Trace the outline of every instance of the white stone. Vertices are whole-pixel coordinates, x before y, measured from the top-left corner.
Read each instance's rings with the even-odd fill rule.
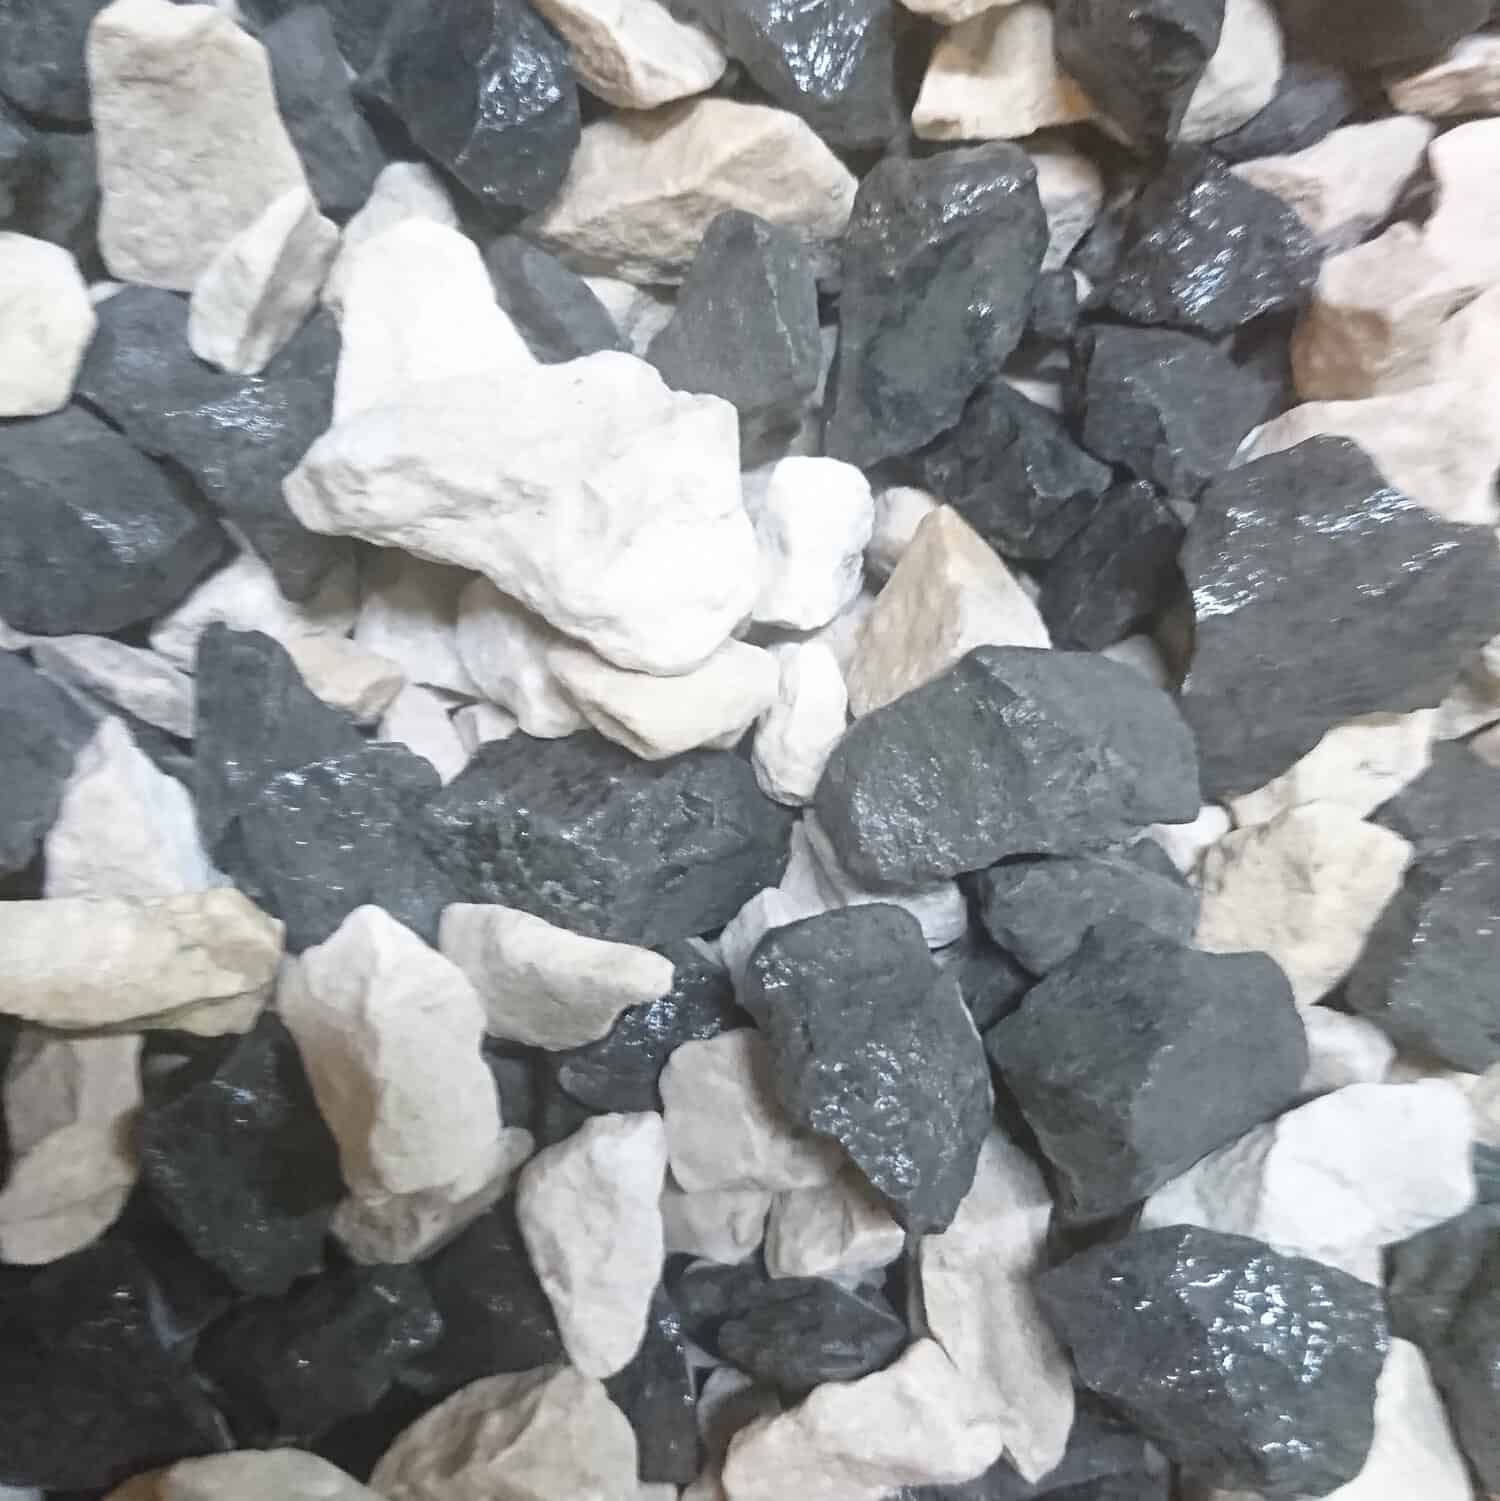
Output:
[[[1051,641],[1038,610],[993,549],[950,507],[941,507],[924,520],[865,622],[848,677],[851,710],[861,717],[941,675],[975,647],[988,644],[1048,647]]]
[[[761,1189],[775,1191],[828,1184],[845,1164],[838,1144],[797,1128],[776,1103],[769,1050],[762,1036],[751,1027],[680,1045],[670,1057],[659,1081],[668,1150],[674,1179],[687,1192],[726,1189]]]
[[[799,641],[817,641],[827,646],[833,653],[847,679],[848,670],[855,654],[864,624],[873,610],[878,595],[869,589],[863,589],[848,607],[826,626],[813,633],[792,637]]]
[[[1307,1039],[1309,1060],[1300,1091],[1302,1098],[1310,1098],[1355,1084],[1378,1083],[1384,1080],[1395,1057],[1395,1046],[1378,1026],[1364,1018],[1337,1012],[1322,1006],[1305,1008],[1302,1014]]]
[[[327,1461],[307,1451],[287,1448],[268,1450],[245,1450],[183,1460],[169,1467],[133,1479],[109,1494],[105,1501],[379,1501],[378,1495]]]
[[[465,377],[495,400],[512,385],[524,382],[534,361],[524,340],[495,298],[494,288],[476,244],[458,230],[420,217],[401,221],[360,245],[350,261],[342,288],[341,347],[334,396],[334,422],[399,401],[408,390],[426,383]]]
[[[1438,136],[1428,148],[1428,163],[1437,188],[1435,205],[1424,229],[1427,249],[1452,267],[1486,286],[1500,279],[1500,186],[1496,183],[1495,163],[1500,147],[1500,119],[1481,119],[1459,126]]]
[[[191,739],[194,733],[194,692],[192,679],[157,653],[99,636],[73,635],[33,639],[30,644],[34,663],[50,675],[74,685],[100,699],[180,738]]]
[[[547,650],[546,665],[586,720],[602,734],[648,760],[664,759],[697,747],[732,748],[777,698],[781,667],[771,653],[738,640],[728,640],[699,666],[683,675],[664,677],[617,667],[586,648],[559,640]]]
[[[195,283],[190,301],[188,338],[195,355],[224,370],[244,374],[259,373],[284,346],[315,306],[339,244],[338,226],[321,215],[310,191],[305,186],[290,190],[274,201],[251,225],[223,245]]]
[[[101,721],[91,741],[79,751],[63,791],[58,813],[44,840],[45,866],[44,895],[49,898],[121,898],[146,900],[204,891],[225,884],[202,845],[192,796],[180,782],[160,770],[137,746],[125,723],[111,716]]]
[[[555,1052],[575,1047],[605,1037],[624,1008],[657,1000],[671,989],[674,970],[671,961],[648,949],[579,935],[521,911],[499,905],[454,903],[444,910],[439,929],[439,950],[469,978],[484,1008],[489,1035]]]
[[[1087,156],[1064,145],[1050,144],[1028,148],[1037,172],[1037,185],[1049,230],[1049,244],[1043,260],[1042,270],[1053,270],[1061,267],[1098,217],[1104,202],[1104,185],[1100,170]]]
[[[1353,1084],[1303,1104],[1204,1158],[1147,1199],[1141,1222],[1145,1227],[1190,1223],[1261,1239],[1288,1253],[1309,1257],[1378,1281],[1379,1249],[1442,1223],[1472,1206],[1476,1198],[1472,1163],[1473,1117],[1462,1090],[1438,1079],[1406,1084]]]
[[[837,660],[827,646],[817,641],[779,645],[771,650],[779,668],[779,686],[775,702],[762,714],[753,744],[752,765],[759,786],[767,796],[794,807],[810,802],[827,760],[847,727],[848,693]]]
[[[927,491],[911,486],[891,486],[876,495],[874,503],[874,522],[870,541],[865,551],[865,564],[868,571],[883,579],[889,577],[912,542],[921,522],[942,503]]]
[[[742,987],[745,968],[753,951],[767,932],[828,910],[820,895],[803,902],[780,887],[767,887],[749,899],[724,927],[719,938],[719,955],[737,991]]]
[[[476,703],[463,706],[452,715],[452,723],[467,756],[471,756],[484,744],[497,740],[505,740],[519,731],[517,718],[507,710],[489,703]]]
[[[1390,79],[1385,86],[1392,105],[1403,112],[1435,118],[1459,115],[1492,115],[1500,113],[1500,35],[1481,33],[1460,38],[1439,59],[1405,76]]]
[[[1129,667],[1157,686],[1167,688],[1171,685],[1172,675],[1161,650],[1154,639],[1148,635],[1138,634],[1127,637],[1103,649],[1100,654]]]
[[[791,831],[788,862],[778,889],[807,911],[831,910],[840,904],[835,900],[830,899],[825,890],[826,877],[821,873],[818,860],[812,849],[804,819],[797,820]]]
[[[234,889],[216,890],[150,901],[68,898],[0,903],[0,951],[5,954],[5,1010],[10,1014],[60,1031],[183,1027],[182,1013],[199,1007],[194,1029],[205,1035],[248,1029],[268,994],[281,958],[283,927]]]
[[[1185,824],[1156,824],[1148,827],[1148,835],[1163,848],[1181,873],[1191,876],[1196,870],[1204,852],[1230,831],[1231,825],[1230,813],[1218,804],[1204,804],[1193,821]]]
[[[480,691],[460,659],[455,638],[459,598],[472,575],[392,549],[371,551],[360,565],[360,604],[354,627],[355,642],[399,664],[409,682],[477,697]]]
[[[1201,905],[1196,944],[1209,952],[1264,951],[1286,972],[1299,1006],[1315,1004],[1349,973],[1381,911],[1400,885],[1413,851],[1407,841],[1388,829],[1361,821],[1358,816],[1336,805],[1313,803],[1289,810],[1269,822],[1228,834],[1208,851],[1201,866]]]
[[[99,240],[104,262],[115,279],[189,292],[220,249],[248,228],[282,194],[307,186],[302,165],[278,113],[265,49],[224,14],[208,5],[176,5],[167,0],[115,0],[95,17],[88,35],[87,59],[100,184]]]
[[[762,1242],[773,1197],[768,1191],[757,1189],[714,1190],[691,1193],[682,1190],[669,1180],[664,1186],[661,1201],[665,1252],[688,1254],[724,1264],[737,1264],[755,1251]]]
[[[460,1389],[407,1428],[380,1459],[371,1478],[372,1489],[386,1501],[635,1501],[637,1445],[629,1422],[599,1381],[564,1364],[484,1378]]]
[[[306,686],[322,701],[345,712],[362,725],[375,724],[401,691],[405,680],[399,665],[340,635],[291,636],[285,646]]]
[[[420,685],[406,685],[394,696],[380,719],[375,739],[401,744],[433,765],[445,785],[464,769],[471,754],[449,714],[447,703],[439,693]]]
[[[1177,134],[1184,141],[1210,141],[1238,129],[1266,107],[1275,95],[1283,67],[1283,40],[1276,14],[1268,0],[1227,0],[1219,42],[1192,94]]]
[[[646,287],[611,276],[589,276],[583,278],[610,314],[618,331],[633,353],[644,358],[651,341],[671,319],[676,306],[670,288]]]
[[[671,392],[653,368],[632,356],[607,351],[560,365],[536,367],[503,396],[486,383],[449,380],[415,388],[389,408],[359,413],[323,436],[283,486],[293,513],[315,531],[344,534],[483,571],[498,588],[624,668],[679,674],[700,665],[748,615],[758,585],[754,533],[740,501],[737,416],[733,407],[717,397]]]
[[[862,1278],[897,1260],[905,1249],[905,1234],[857,1170],[849,1167],[830,1184],[780,1192],[772,1199],[765,1243],[766,1268],[772,1277]]]
[[[96,319],[86,286],[72,255],[56,245],[18,233],[0,233],[0,419],[43,415],[62,409],[70,400],[79,365],[95,329]]]
[[[1295,210],[1325,250],[1340,251],[1358,243],[1390,215],[1405,188],[1418,171],[1436,128],[1424,120],[1400,116],[1340,127],[1302,152],[1253,159],[1230,169],[1245,180],[1279,196]]]
[[[540,1152],[522,1172],[516,1196],[516,1211],[527,1250],[556,1317],[563,1345],[572,1364],[585,1374],[602,1378],[615,1374],[633,1358],[644,1336],[651,1299],[662,1272],[664,1245],[660,1200],[668,1156],[661,1115],[647,1113],[592,1116],[567,1139]]]
[[[1092,118],[1093,108],[1086,94],[1059,66],[1053,48],[1053,10],[1041,0],[1021,0],[1008,6],[985,11],[953,27],[941,37],[927,67],[912,116],[913,131],[921,139],[942,141],[1018,139],[1045,127],[1077,124]]]
[[[528,223],[531,234],[590,269],[642,283],[680,283],[711,220],[727,208],[748,211],[798,234],[821,263],[831,267],[853,204],[857,180],[805,122],[787,111],[723,98],[706,98],[674,104],[652,112],[617,114],[586,125],[563,186],[547,208]]]
[[[728,61],[722,47],[702,28],[678,20],[659,0],[538,0],[537,10],[551,22],[569,44],[572,67],[582,85],[604,101],[628,109],[645,110],[706,91],[722,76]]]

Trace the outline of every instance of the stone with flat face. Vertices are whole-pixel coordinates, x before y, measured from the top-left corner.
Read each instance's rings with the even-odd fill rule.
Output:
[[[696,1395],[692,1367],[680,1316],[663,1289],[659,1288],[653,1298],[644,1339],[632,1360],[605,1383],[610,1397],[630,1421],[636,1436],[638,1473],[642,1482],[675,1486],[689,1483],[698,1476],[701,1465],[701,1449],[696,1416]]]
[[[1212,143],[1213,152],[1227,161],[1239,162],[1265,156],[1298,152],[1315,144],[1354,113],[1358,99],[1348,75],[1331,65],[1299,60],[1286,63],[1271,101],[1257,114],[1231,133],[1217,137]]]
[[[1361,71],[1435,56],[1462,37],[1483,28],[1491,12],[1486,0],[1376,0],[1351,11],[1329,9],[1315,0],[1289,0],[1281,6],[1283,21],[1291,38],[1309,52]]]
[[[491,242],[483,254],[498,303],[511,318],[533,354],[542,363],[557,363],[605,350],[624,350],[628,348],[604,305],[586,283],[545,250],[516,235],[504,235]]]

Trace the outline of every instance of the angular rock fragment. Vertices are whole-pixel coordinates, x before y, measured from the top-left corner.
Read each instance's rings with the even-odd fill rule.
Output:
[[[393,550],[381,550],[362,560],[360,602],[353,635],[359,645],[398,664],[410,682],[472,696],[479,690],[459,657],[455,634],[460,595],[469,575]]]
[[[1034,143],[1028,151],[1036,167],[1039,192],[1048,223],[1049,242],[1043,261],[1043,271],[1059,270],[1066,264],[1079,242],[1094,224],[1104,204],[1104,181],[1099,169],[1086,155],[1059,144],[1050,143],[1045,147]]]
[[[759,1248],[764,1237],[768,1212],[776,1196],[761,1189],[735,1189],[686,1192],[674,1186],[669,1174],[661,1200],[665,1249],[668,1255],[679,1253],[731,1265],[744,1260]],[[826,1192],[826,1186],[820,1186],[816,1192]]]
[[[850,1167],[830,1184],[784,1191],[773,1196],[765,1231],[765,1265],[772,1278],[864,1278],[895,1261],[905,1249],[905,1234],[858,1171]]]
[[[952,973],[959,983],[961,995],[979,1030],[984,1033],[999,1019],[1016,1009],[1025,993],[1035,983],[1034,978],[1006,953],[987,939],[981,928],[976,927],[935,956],[942,967]]]
[[[67,130],[29,130],[0,105],[0,220],[8,229],[52,243],[71,252],[81,263],[97,254],[97,226],[99,195],[95,145],[92,133]]]
[[[1282,70],[1284,53],[1282,33],[1275,8],[1266,0],[1226,0],[1219,41],[1191,95],[1178,130],[1181,140],[1211,142],[1251,121],[1274,99]]]
[[[33,661],[49,678],[76,686],[129,715],[179,738],[193,738],[193,688],[191,679],[158,654],[104,637],[83,635],[36,639],[31,648]]]
[[[1282,6],[1283,19],[1292,38],[1317,55],[1340,62],[1360,71],[1435,55],[1461,37],[1482,27],[1489,16],[1485,0],[1381,0],[1362,8],[1357,16],[1342,12],[1330,15],[1314,0],[1291,0]]]
[[[544,363],[557,363],[606,350],[628,349],[607,309],[588,285],[548,252],[516,235],[504,235],[491,242],[483,255],[497,301],[519,330],[535,358]],[[642,0],[642,7],[657,10],[656,0]]]
[[[491,704],[466,704],[451,715],[451,722],[465,756],[465,765],[482,744],[507,738],[518,731],[517,719],[508,711]]]
[[[1028,327],[1030,337],[1047,343],[1066,344],[1072,341],[1078,321],[1079,283],[1073,272],[1065,267],[1054,270],[1044,270],[1036,285]]]
[[[677,1496],[677,1485],[693,1480],[700,1471],[701,1451],[695,1411],[696,1395],[693,1370],[679,1315],[659,1288],[651,1307],[645,1339],[632,1361],[605,1384],[611,1400],[625,1413],[635,1433],[637,1445],[637,1472],[642,1481],[639,1501],[646,1501],[655,1486],[665,1487],[663,1495]]]
[[[828,910],[834,903],[825,902],[814,875],[810,889],[805,888],[792,861],[788,862],[788,873],[781,886],[766,889],[752,898],[722,930],[717,941],[720,959],[724,964],[737,991],[743,987],[745,969],[751,953],[769,930]]]
[[[1372,821],[1409,841],[1420,860],[1468,838],[1488,841],[1500,834],[1496,797],[1500,790],[1500,778],[1495,767],[1474,753],[1468,744],[1434,744],[1428,769],[1376,811]]]
[[[844,732],[847,718],[848,695],[844,677],[831,651],[820,642],[810,641],[773,648],[780,672],[777,699],[761,716],[755,736],[752,763],[759,786],[770,798],[794,806],[810,802],[832,749]]]
[[[42,240],[15,233],[0,233],[0,375],[0,418],[39,416],[57,411],[68,403],[82,356],[95,328],[95,316],[76,263],[66,251]]]
[[[255,1501],[272,1494],[284,1501],[375,1501],[375,1493],[329,1462],[305,1450],[284,1448],[265,1450],[245,1450],[180,1461],[162,1469],[141,1474],[109,1494],[105,1501],[200,1501],[209,1496],[216,1501]]]
[[[1500,276],[1500,255],[1489,241],[1500,205],[1487,165],[1493,158],[1497,140],[1496,120],[1483,118],[1445,132],[1428,147],[1428,164],[1437,186],[1437,200],[1424,232],[1428,247],[1451,266],[1486,284]]]
[[[363,727],[378,723],[403,690],[404,678],[397,666],[342,636],[323,634],[291,637],[284,645],[305,685],[324,703],[348,715]],[[382,733],[381,739],[394,738]]]
[[[1314,145],[1353,113],[1357,102],[1354,89],[1346,74],[1333,66],[1299,59],[1287,62],[1280,75],[1273,96],[1263,109],[1235,130],[1212,140],[1212,151],[1227,161],[1236,162],[1275,155],[1294,153]]]
[[[1437,59],[1386,83],[1386,93],[1397,110],[1434,118],[1496,113],[1500,108],[1500,40],[1492,34],[1483,33],[1460,38]]]
[[[454,644],[465,678],[489,700],[512,711],[525,734],[540,738],[557,738],[587,727],[587,721],[548,663],[549,650],[567,639],[541,619],[496,589],[487,579],[474,578],[458,594]]]
[[[1492,1420],[1497,1390],[1496,1368],[1500,1363],[1500,1260],[1491,1249],[1458,1309],[1447,1338],[1434,1357],[1435,1369],[1459,1443],[1483,1486],[1492,1490],[1500,1480],[1500,1447]]]
[[[418,685],[407,685],[394,696],[380,719],[377,730],[377,739],[399,744],[431,765],[445,786],[466,766],[470,755],[449,715],[449,703],[435,691]]]
[[[84,48],[90,24],[104,0],[59,0],[52,4],[13,3],[7,6],[0,20],[0,94],[30,114],[76,126],[87,122],[89,115],[89,89],[84,62]]]
[[[1363,1018],[1317,1006],[1304,1009],[1302,1015],[1309,1051],[1309,1061],[1300,1092],[1304,1100],[1355,1084],[1379,1083],[1384,1080],[1395,1058],[1395,1046],[1380,1029]]]

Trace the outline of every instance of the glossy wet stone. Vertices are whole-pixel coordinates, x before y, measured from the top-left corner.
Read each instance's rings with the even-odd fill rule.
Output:
[[[1424,60],[1442,53],[1450,44],[1485,25],[1491,14],[1487,0],[1376,0],[1353,11],[1327,8],[1316,0],[1287,0],[1279,7],[1289,36],[1306,50],[1361,71],[1390,64]]]
[[[1385,482],[1362,449],[1347,440],[1322,437],[1252,462],[1207,486],[1180,555],[1196,618],[1195,647],[1181,699],[1182,713],[1197,734],[1206,795],[1238,794],[1260,787],[1310,750],[1331,725],[1363,713],[1407,711],[1439,703],[1464,663],[1500,624],[1500,558],[1488,530],[1444,522]]]
[[[1412,843],[1421,858],[1463,840],[1474,838],[1489,840],[1500,836],[1500,771],[1475,755],[1465,743],[1447,742],[1432,745],[1430,765],[1423,773],[1373,813],[1370,820],[1394,831]]]
[[[1357,96],[1349,77],[1336,67],[1309,61],[1293,61],[1286,63],[1271,103],[1237,130],[1213,140],[1211,150],[1228,161],[1239,162],[1265,156],[1295,153],[1313,145],[1352,115],[1357,107]]]
[[[1362,1467],[1372,1441],[1375,1386],[1389,1340],[1380,1292],[1347,1274],[1303,1258],[1282,1256],[1257,1240],[1181,1226],[1136,1233],[1075,1257],[1044,1274],[1037,1285],[1044,1311],[1073,1354],[1081,1380],[1127,1416],[1194,1480],[1281,1497],[1324,1494],[1352,1479]]]
[[[138,1121],[134,1139],[146,1188],[159,1210],[197,1255],[216,1268],[240,1291],[263,1297],[281,1296],[297,1278],[319,1271],[323,1261],[323,1243],[333,1210],[344,1193],[335,1141],[319,1113],[294,1044],[278,1019],[267,1014],[210,1072],[195,1068],[161,1098],[150,1098]]]
[[[6,0],[0,7],[0,94],[30,114],[72,125],[86,123],[89,115],[89,92],[84,57],[85,40],[91,21],[107,0]]]
[[[536,358],[545,363],[557,363],[605,350],[629,350],[608,311],[586,282],[548,252],[513,234],[494,239],[483,254],[499,305],[507,312]]]
[[[740,1000],[767,1035],[774,1062],[774,1081],[782,1104],[797,1123],[840,1142],[899,1222],[922,1233],[946,1228],[972,1181],[978,1153],[989,1125],[992,1094],[982,1046],[954,979],[933,965],[917,920],[900,907],[873,903],[823,914],[770,931],[750,956]]]
[[[1005,143],[943,151],[927,159],[886,158],[859,185],[844,244],[838,357],[825,436],[826,453],[864,467],[881,459],[914,451],[957,421],[971,392],[995,374],[1022,334],[1048,236],[1033,164],[1024,152]]]
[[[429,803],[424,818],[424,845],[454,886],[456,900],[514,906],[576,932],[648,947],[719,928],[756,892],[779,881],[786,861],[792,814],[761,795],[749,765],[728,752],[700,750],[658,762],[646,762],[591,731],[544,743],[521,734],[483,746],[460,776]]]
[[[816,793],[815,810],[843,865],[870,888],[906,887],[991,865],[1009,855],[1075,852],[1119,842],[1150,822],[1190,822],[1200,806],[1192,738],[1169,699],[1132,669],[1093,655],[1014,647],[981,647],[936,680],[857,721],[835,749]]]
[[[608,1394],[629,1420],[637,1438],[637,1475],[646,1484],[690,1484],[699,1474],[702,1456],[696,1413],[696,1390],[681,1319],[664,1290],[659,1289],[653,1299],[643,1342],[631,1362],[605,1383]]]
[[[1284,974],[1263,954],[1208,955],[1121,917],[1094,926],[1074,953],[1028,993],[1018,1010],[995,1025],[985,1037],[989,1055],[1052,1166],[1062,1212],[1074,1219],[1098,1218],[1127,1208],[1204,1156],[1286,1109],[1296,1099],[1308,1058],[1305,1035]]]

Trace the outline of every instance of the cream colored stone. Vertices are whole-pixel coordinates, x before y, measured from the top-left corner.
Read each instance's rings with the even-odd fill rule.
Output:
[[[1164,849],[1183,875],[1193,876],[1205,851],[1230,831],[1231,825],[1230,813],[1218,804],[1205,804],[1191,823],[1177,825],[1157,824],[1148,827],[1148,835]]]
[[[837,660],[827,646],[815,641],[777,646],[771,650],[779,669],[779,685],[776,700],[761,716],[754,740],[752,764],[759,787],[768,797],[795,807],[810,802],[828,758],[846,730],[848,694]]]
[[[1457,127],[1438,136],[1428,148],[1428,162],[1437,186],[1436,203],[1425,227],[1425,243],[1430,252],[1459,273],[1485,286],[1500,281],[1500,187],[1496,182],[1495,163],[1500,147],[1500,119],[1481,119]]]
[[[1357,1083],[1378,1083],[1384,1080],[1395,1057],[1395,1046],[1381,1029],[1365,1018],[1341,1013],[1319,1005],[1302,1011],[1308,1046],[1309,1063],[1300,1088],[1301,1098],[1308,1099]]]
[[[1192,94],[1178,131],[1178,139],[1191,142],[1210,141],[1238,129],[1265,108],[1275,95],[1283,67],[1283,40],[1276,12],[1268,0],[1227,0],[1218,44]]]
[[[906,9],[929,17],[935,22],[945,26],[955,26],[985,11],[1019,3],[1019,0],[901,0]]]
[[[447,702],[436,692],[420,685],[407,685],[393,698],[380,720],[375,738],[400,744],[431,763],[445,786],[467,766],[470,754],[449,715]]]
[[[1104,185],[1100,170],[1086,155],[1043,136],[1046,145],[1028,144],[1027,148],[1036,169],[1038,190],[1049,227],[1049,244],[1042,263],[1042,270],[1060,269],[1098,216],[1104,203]],[[1047,406],[1047,401],[1034,391],[1025,391],[1027,395]]]
[[[1460,38],[1439,59],[1407,75],[1390,79],[1385,86],[1388,97],[1397,110],[1434,119],[1466,115],[1492,115],[1500,113],[1500,35],[1481,33]]]
[[[482,745],[495,740],[504,740],[518,732],[519,726],[516,717],[508,711],[488,702],[465,705],[452,715],[453,726],[467,755],[472,756]]]
[[[404,674],[397,664],[340,635],[293,636],[284,644],[306,686],[322,701],[346,713],[362,725],[374,725],[403,688]]]
[[[477,697],[480,691],[460,659],[455,638],[460,595],[472,576],[458,569],[437,564],[394,549],[372,550],[361,562],[359,609],[353,632],[356,643],[399,664],[409,682]]]
[[[111,1493],[105,1501],[379,1501],[379,1496],[330,1463],[306,1450],[289,1449],[245,1450],[185,1460],[133,1480]]]
[[[668,1179],[663,1188],[661,1203],[665,1252],[687,1254],[725,1264],[737,1264],[760,1247],[774,1196],[768,1191],[757,1189],[713,1190],[693,1193],[685,1192]]]
[[[70,400],[79,365],[93,335],[97,320],[86,287],[73,256],[59,246],[17,233],[0,233],[0,419],[43,415],[62,409]]]
[[[832,1183],[780,1192],[772,1198],[765,1240],[766,1270],[774,1277],[862,1278],[899,1259],[905,1248],[905,1234],[856,1168],[846,1168]]]
[[[107,637],[73,635],[30,639],[33,662],[50,676],[78,687],[106,703],[183,739],[194,737],[194,692],[192,679],[155,652],[126,645]]]
[[[873,530],[865,555],[865,564],[868,571],[883,579],[889,577],[910,545],[922,521],[941,504],[940,500],[925,490],[907,486],[893,486],[882,491],[875,497]]]

